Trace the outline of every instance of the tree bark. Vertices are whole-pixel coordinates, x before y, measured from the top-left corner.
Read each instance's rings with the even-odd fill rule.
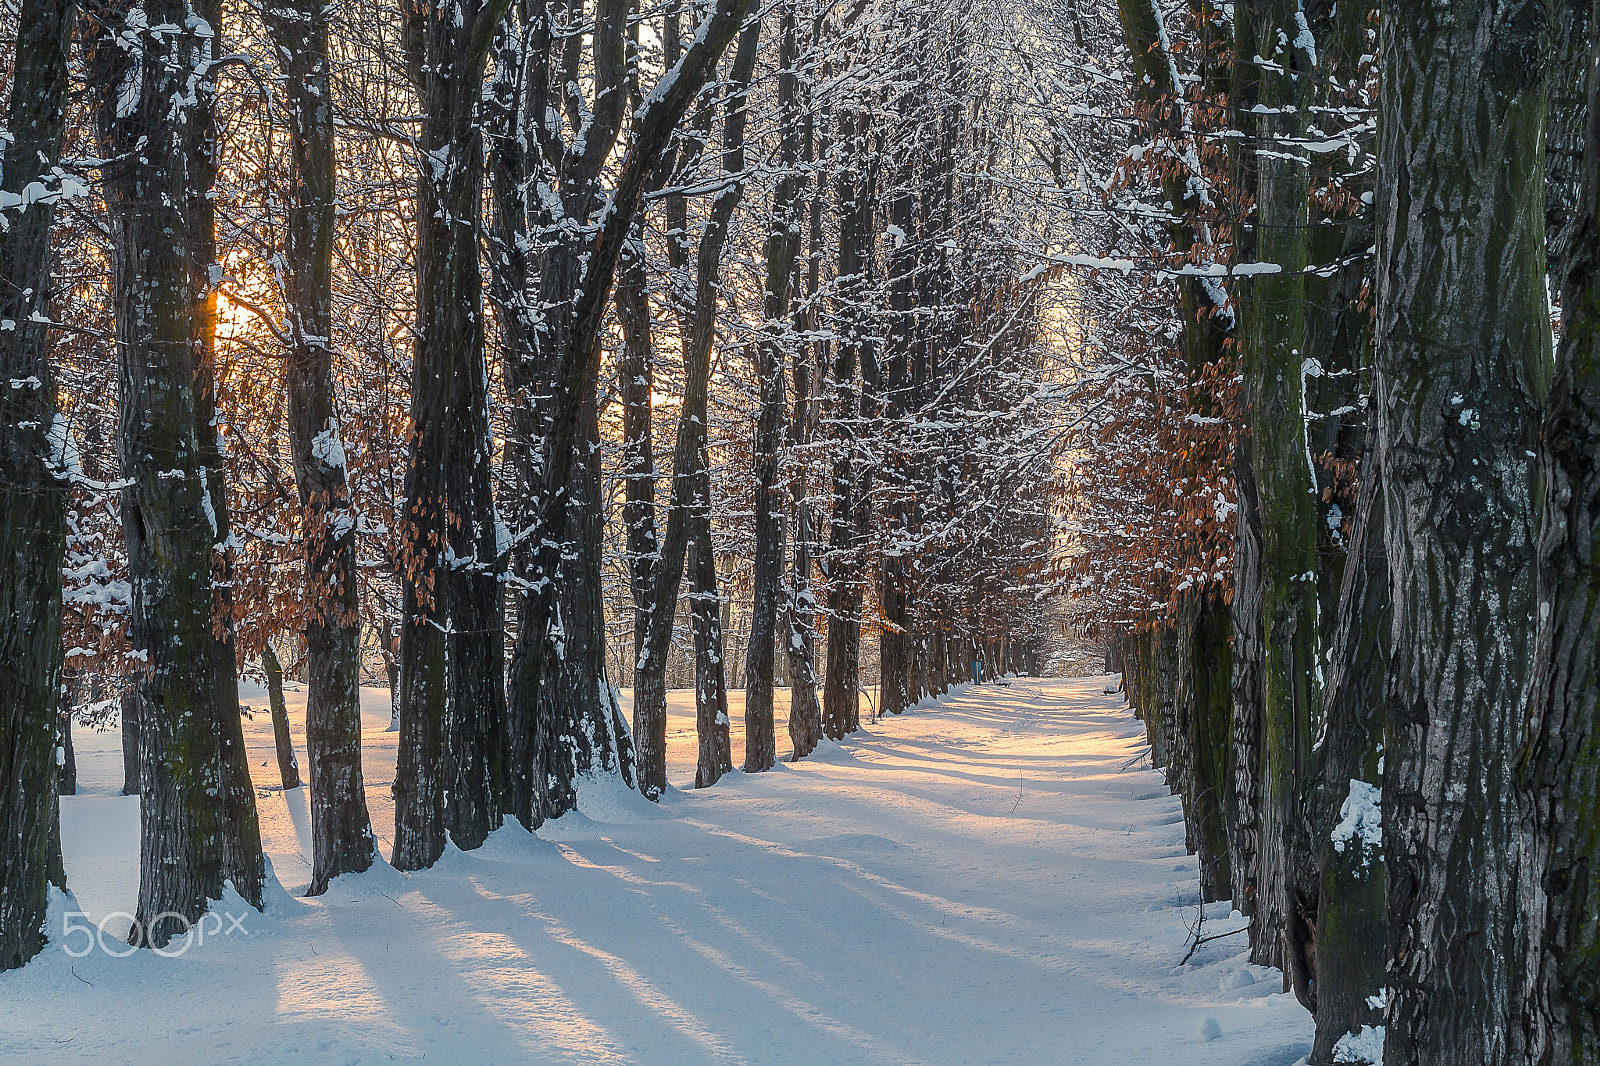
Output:
[[[488,435],[487,390],[479,245],[484,161],[479,109],[489,40],[511,0],[491,0],[447,9],[429,3],[407,7],[404,27],[407,58],[423,111],[418,144],[425,160],[418,181],[417,330],[412,379],[412,437],[406,477],[403,626],[401,640],[401,733],[394,790],[397,805],[393,865],[406,870],[430,866],[443,851],[446,830],[461,849],[476,848],[500,822],[508,792],[497,528],[489,482],[492,445]]]
[[[1523,702],[1531,675],[1537,475],[1532,463],[1551,362],[1543,210],[1545,7],[1406,0],[1384,11],[1378,121],[1376,411],[1394,616],[1382,814],[1388,938],[1386,1063],[1504,1064],[1517,1023],[1512,1003],[1525,961],[1518,940],[1516,879],[1521,847],[1513,764],[1523,740]]]
[[[7,212],[0,238],[0,317],[13,325],[0,334],[0,603],[0,971],[21,966],[41,950],[50,935],[45,925],[48,888],[60,868],[55,727],[62,671],[61,610],[61,561],[67,544],[63,485],[67,426],[58,414],[46,329],[50,283],[49,241],[54,205],[49,198]],[[16,196],[58,164],[64,131],[69,49],[77,5],[61,0],[24,0],[18,11],[16,49],[0,190]]]
[[[1334,1062],[1335,1045],[1345,1036],[1383,1023],[1382,992],[1384,985],[1384,859],[1359,817],[1371,808],[1365,801],[1380,784],[1391,611],[1380,467],[1377,462],[1375,433],[1370,432],[1342,584],[1339,613],[1332,642],[1323,721],[1320,728],[1318,773],[1310,793],[1308,816],[1319,876],[1311,911],[1311,959],[1314,966],[1312,991],[1316,1030],[1311,1062],[1320,1066]]]
[[[685,370],[682,408],[673,455],[673,474],[666,528],[652,576],[648,634],[636,674],[635,718],[639,747],[639,787],[650,799],[658,798],[665,787],[665,666],[676,605],[691,541],[700,541],[703,558],[691,569],[691,615],[695,617],[697,717],[701,753],[696,776],[697,788],[713,782],[721,775],[727,718],[720,629],[710,537],[710,485],[707,465],[707,405],[711,351],[714,341],[720,269],[730,220],[744,192],[743,138],[746,121],[745,92],[754,64],[760,24],[757,19],[744,28],[730,69],[724,132],[723,173],[742,176],[726,185],[715,199],[697,252],[693,304],[683,321],[682,340]]]
[[[280,778],[283,790],[288,790],[300,787],[301,783],[298,765],[291,739],[290,728],[283,689],[283,676],[281,664],[271,645],[267,644],[262,648],[261,662],[268,692],[270,713]]]
[[[1310,733],[1320,714],[1318,587],[1318,513],[1304,411],[1305,277],[1310,163],[1298,140],[1304,136],[1315,68],[1315,44],[1304,45],[1295,20],[1306,16],[1295,4],[1273,3],[1261,8],[1242,8],[1236,35],[1253,54],[1274,59],[1254,72],[1254,98],[1237,106],[1255,108],[1254,213],[1253,257],[1277,269],[1253,276],[1239,296],[1240,337],[1248,427],[1261,535],[1259,560],[1262,692],[1259,865],[1252,949],[1254,962],[1283,965],[1290,979],[1298,962],[1284,957],[1284,941],[1296,916],[1290,891],[1304,841],[1300,807],[1310,768]],[[1234,610],[1256,608],[1252,596]]]
[[[689,609],[696,653],[696,690],[698,750],[696,787],[709,787],[732,769],[724,634],[712,536],[712,508],[708,430],[708,388],[696,391],[696,407],[685,406],[684,418],[693,418],[699,429],[692,465],[692,504],[687,516],[690,541],[686,560],[690,585]],[[741,202],[746,185],[744,154],[747,90],[756,59],[761,20],[755,18],[741,31],[729,74],[723,136],[722,172],[734,180],[714,201],[697,256],[697,278],[685,347],[697,362],[708,366],[714,340],[722,261],[732,217]],[[684,468],[675,464],[675,476]]]
[[[1230,624],[1228,608],[1206,596],[1184,609],[1179,622],[1188,629],[1180,648],[1178,671],[1181,688],[1179,728],[1189,767],[1183,784],[1185,809],[1192,851],[1198,855],[1202,895],[1207,902],[1228,898],[1233,887],[1229,864],[1226,797],[1229,785],[1232,710]]]
[[[722,652],[720,602],[714,568],[710,529],[709,477],[701,476],[702,485],[695,495],[703,502],[696,509],[686,563],[690,585],[690,611],[696,654],[696,718],[698,749],[695,788],[709,787],[733,769],[731,747],[729,706]]]
[[[113,161],[102,170],[112,229],[114,297],[120,362],[120,440],[124,537],[134,592],[130,615],[130,640],[143,665],[134,678],[141,726],[141,881],[132,941],[161,946],[199,917],[229,881],[247,901],[259,906],[265,867],[243,743],[231,633],[227,513],[216,434],[214,349],[216,259],[211,191],[215,175],[212,63],[219,53],[220,5],[164,2],[135,8],[123,3],[94,8],[97,32],[91,45],[89,80],[95,91],[102,153]],[[151,32],[157,26],[184,26],[182,32]]]
[[[823,697],[823,732],[835,741],[859,729],[859,657],[861,626],[863,562],[858,555],[865,471],[857,452],[857,422],[865,414],[856,375],[872,360],[870,312],[866,304],[873,265],[875,194],[868,113],[861,108],[846,111],[841,118],[841,141],[848,158],[839,175],[838,308],[840,339],[836,342],[833,372],[834,400],[831,415],[839,438],[833,466],[832,509],[828,552],[826,558],[828,638]]]
[[[1521,1020],[1522,1062],[1543,1066],[1600,1063],[1600,1019],[1594,1007],[1600,983],[1600,881],[1595,872],[1600,831],[1600,735],[1596,719],[1600,685],[1600,620],[1593,595],[1600,572],[1595,540],[1600,520],[1600,253],[1600,38],[1597,12],[1591,8],[1581,175],[1562,264],[1561,342],[1541,439],[1540,469],[1545,493],[1537,562],[1538,627],[1529,710],[1529,744],[1517,779],[1526,845],[1519,884],[1521,911],[1526,916],[1524,977],[1514,1015]]]
[[[1251,944],[1271,940],[1256,916],[1260,883],[1262,706],[1262,635],[1260,606],[1262,591],[1260,574],[1261,532],[1251,454],[1254,444],[1244,437],[1235,446],[1235,481],[1237,489],[1234,589],[1231,617],[1233,629],[1232,689],[1234,709],[1232,727],[1233,764],[1229,854],[1234,907],[1251,918]]]
[[[139,705],[131,687],[120,698],[120,714],[124,777],[123,795],[139,795],[141,776],[139,754],[140,721],[138,711]]]
[[[785,353],[782,333],[789,318],[794,275],[803,233],[800,209],[804,178],[796,173],[802,134],[799,99],[798,40],[795,7],[792,1],[782,6],[780,17],[778,100],[780,131],[779,160],[785,171],[775,186],[764,255],[766,263],[763,308],[764,328],[754,348],[761,405],[754,434],[755,519],[750,638],[746,657],[745,772],[762,772],[775,765],[774,683],[775,649],[784,576],[785,504],[783,487],[779,483],[779,462],[785,422]]]
[[[791,483],[791,500],[794,512],[793,552],[784,608],[785,652],[790,692],[788,728],[792,746],[791,761],[812,753],[823,736],[815,666],[817,600],[813,587],[812,551],[814,540],[808,464],[801,462]],[[799,452],[812,442],[816,417],[814,370],[828,365],[829,341],[823,337],[798,346],[791,359],[795,400],[787,431],[790,446]],[[817,303],[824,250],[823,211],[828,185],[819,179],[811,188],[806,221],[808,247],[804,278],[804,309],[796,319],[807,335],[819,335]],[[818,108],[808,107],[804,109],[800,160],[809,165],[826,147],[826,115],[818,116]],[[809,36],[814,48],[823,30],[824,20],[820,14],[814,15]]]
[[[655,516],[656,478],[652,418],[654,363],[651,336],[651,314],[641,219],[637,224],[622,257],[615,298],[625,346],[617,367],[623,408],[623,471],[625,500],[623,510],[631,591],[634,605],[632,675],[635,705],[634,736],[639,751],[665,752],[665,674],[659,671],[659,685],[643,674],[654,594],[652,585],[660,541]]]
[[[66,796],[75,795],[77,791],[77,768],[73,738],[72,708],[70,703],[64,702],[58,717],[58,757],[60,762],[57,788],[58,794]]]
[[[665,157],[671,136],[742,21],[747,0],[719,0],[705,16],[691,46],[678,56],[656,87],[634,111],[634,137],[613,191],[593,223],[594,242],[559,317],[566,326],[551,349],[558,353],[545,383],[552,397],[545,441],[547,462],[539,471],[538,511],[530,524],[535,545],[527,572],[540,575],[557,573],[563,551],[568,508],[549,487],[567,485],[583,435],[585,400],[592,395],[598,378],[601,328],[611,300],[612,278],[646,185]],[[541,581],[526,590],[519,608],[519,634],[510,669],[517,702],[524,706],[538,692],[545,665],[542,649],[558,599],[555,581]],[[658,750],[648,747],[641,735],[638,751],[638,780],[643,793],[657,799],[665,786],[664,746]],[[664,677],[658,693],[635,689],[636,715],[647,712],[657,697],[664,716]],[[533,767],[521,756],[514,769],[525,781]],[[676,601],[677,587],[674,581],[668,606]]]
[[[903,91],[897,104],[891,184],[887,214],[892,228],[886,264],[888,317],[884,353],[883,406],[890,426],[906,422],[909,413],[911,367],[919,337],[919,253],[917,159],[925,153],[919,126],[920,90]],[[879,713],[900,714],[916,700],[912,690],[912,584],[911,565],[912,487],[908,456],[895,448],[886,450],[880,469],[887,490],[878,574],[879,624]],[[925,14],[916,28],[906,24],[901,31],[913,40],[928,33]],[[905,69],[901,76],[912,86],[920,82],[915,69]],[[900,62],[914,65],[920,59],[902,52]]]
[[[263,20],[277,47],[289,120],[291,205],[286,220],[284,285],[290,346],[286,363],[289,438],[304,523],[307,669],[306,741],[310,775],[313,869],[308,895],[321,895],[332,877],[369,869],[376,847],[368,814],[362,770],[359,695],[360,642],[353,513],[335,397],[332,315],[336,192],[335,138],[330,84],[329,11],[319,0],[295,0],[263,8]],[[280,770],[288,752],[290,768],[282,773],[285,788],[297,787],[300,779],[287,743],[287,722],[274,704],[274,729],[284,720],[279,746]]]
[[[1567,273],[1567,252],[1580,250],[1573,244],[1580,215],[1588,112],[1589,47],[1593,31],[1592,0],[1554,0],[1551,36],[1555,49],[1551,58],[1546,136],[1545,199],[1546,240],[1552,288],[1558,296]]]

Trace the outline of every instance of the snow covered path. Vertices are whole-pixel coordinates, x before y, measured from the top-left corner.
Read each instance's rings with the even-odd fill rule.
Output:
[[[1180,970],[1199,896],[1177,801],[1140,758],[1142,729],[1101,678],[978,686],[878,725],[805,761],[696,792],[671,791],[659,808],[630,793],[590,790],[577,813],[531,836],[507,827],[476,853],[449,852],[434,870],[406,876],[386,868],[340,881],[318,901],[276,892],[265,915],[243,911],[243,931],[216,932],[178,957],[69,955],[54,945],[22,971],[0,976],[0,1061],[8,1063],[574,1063],[1029,1063],[1290,1065],[1309,1051],[1310,1019],[1269,971],[1242,963],[1243,936],[1212,942]],[[120,780],[111,733],[78,738],[89,793],[62,801],[69,877],[91,921],[131,907],[137,800],[112,795]],[[264,838],[285,884],[303,883],[304,791],[262,795]],[[393,745],[380,692],[368,690],[368,778],[377,829],[388,838]],[[258,786],[276,771],[262,766],[271,730],[262,714],[249,727]],[[1207,908],[1207,932],[1232,928],[1223,905]]]

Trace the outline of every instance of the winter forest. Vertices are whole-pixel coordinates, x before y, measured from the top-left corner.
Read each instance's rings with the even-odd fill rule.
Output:
[[[0,16],[0,1059],[9,1062],[1005,1062],[1600,1066],[1600,4],[1584,0],[277,0],[4,0]]]

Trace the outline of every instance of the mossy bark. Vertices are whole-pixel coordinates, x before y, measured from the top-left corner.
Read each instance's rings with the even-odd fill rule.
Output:
[[[1385,873],[1382,852],[1359,834],[1342,832],[1336,847],[1333,833],[1357,800],[1357,781],[1379,787],[1391,616],[1381,480],[1375,448],[1369,447],[1361,474],[1361,486],[1344,573],[1338,620],[1332,642],[1317,774],[1308,801],[1308,821],[1318,872],[1311,905],[1310,942],[1299,954],[1308,957],[1316,1027],[1311,1063],[1322,1066],[1333,1062],[1335,1044],[1346,1035],[1383,1023],[1380,992],[1384,986],[1384,907]]]
[[[1252,919],[1252,958],[1258,963],[1284,963],[1283,942],[1296,911],[1290,893],[1301,835],[1301,799],[1310,768],[1311,730],[1320,713],[1318,512],[1305,423],[1305,277],[1309,199],[1309,161],[1296,140],[1305,132],[1315,64],[1314,45],[1308,50],[1295,22],[1304,11],[1294,3],[1240,6],[1235,34],[1243,47],[1270,62],[1255,64],[1253,101],[1255,152],[1253,175],[1252,255],[1264,267],[1241,286],[1239,313],[1246,414],[1260,534],[1259,601],[1250,589],[1236,591],[1234,611],[1259,611],[1261,640],[1260,822],[1256,906]]]
[[[97,6],[88,78],[95,91],[102,152],[113,160],[103,171],[113,244],[112,266],[120,373],[120,438],[123,526],[134,593],[130,614],[130,640],[142,663],[133,677],[141,727],[141,879],[133,939],[160,946],[184,931],[230,883],[248,901],[259,906],[265,866],[240,725],[230,611],[227,510],[216,433],[214,348],[216,260],[211,190],[215,176],[212,62],[221,48],[221,5],[143,4],[140,26],[183,25],[183,33],[157,33],[135,28],[129,4]],[[138,36],[144,60],[135,65],[116,35]]]

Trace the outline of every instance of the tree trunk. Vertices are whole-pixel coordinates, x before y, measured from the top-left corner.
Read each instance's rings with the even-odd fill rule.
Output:
[[[284,278],[290,348],[286,362],[289,437],[304,525],[305,548],[307,676],[306,741],[310,772],[313,871],[308,896],[324,893],[331,878],[370,868],[376,845],[368,815],[362,771],[359,696],[360,641],[354,535],[355,519],[350,500],[341,430],[336,413],[332,339],[332,261],[336,237],[335,138],[331,96],[328,9],[316,0],[294,0],[262,9],[264,22],[277,47],[289,117],[291,206],[287,216]],[[278,691],[273,713],[281,773],[286,790],[300,784],[281,708],[281,670],[277,670]],[[270,686],[277,661],[269,647],[262,652]]]
[[[696,652],[696,693],[698,752],[695,788],[709,787],[732,769],[729,708],[722,652],[720,602],[714,567],[709,522],[709,478],[702,476],[702,486],[698,493],[704,502],[698,506],[687,557],[690,586],[690,612]]]
[[[528,779],[539,765],[554,765],[553,778],[570,778],[585,765],[566,761],[574,746],[594,752],[592,759],[628,778],[627,763],[634,753],[609,685],[604,682],[603,616],[600,610],[600,503],[597,410],[600,329],[610,298],[612,273],[632,231],[641,193],[656,180],[675,128],[706,81],[742,17],[742,0],[718,2],[690,47],[680,52],[676,33],[667,34],[670,69],[649,98],[626,90],[627,3],[607,1],[596,8],[593,33],[596,94],[593,116],[574,146],[557,145],[543,117],[556,105],[555,94],[577,91],[564,65],[552,89],[547,62],[535,62],[527,126],[540,141],[543,157],[563,160],[556,173],[541,176],[561,193],[559,213],[544,219],[546,251],[539,273],[543,324],[538,365],[523,379],[551,398],[535,419],[544,441],[544,464],[537,473],[536,550],[527,564],[534,590],[525,595],[512,671],[520,734],[530,719],[525,709],[546,675],[550,680],[539,701],[561,699],[571,709],[551,726],[539,726],[539,736],[559,738],[560,744],[523,743],[517,771]],[[653,799],[664,789],[665,680],[650,675],[664,658],[649,641],[637,660],[635,691],[639,787]],[[632,144],[610,198],[599,182],[619,130],[626,97],[636,100]],[[550,619],[558,618],[563,642],[587,630],[564,662],[554,654]],[[548,35],[535,47],[555,56],[562,52]],[[587,105],[569,96],[565,105],[570,120]],[[581,689],[562,683],[582,670]],[[581,523],[572,537],[565,532],[574,516]],[[583,513],[568,499],[589,501]],[[577,691],[576,701],[563,696],[563,687]],[[539,208],[550,211],[552,199],[543,197]],[[537,33],[550,34],[553,26],[547,21]],[[670,642],[670,600],[665,637]],[[577,557],[569,571],[564,556]]]
[[[822,722],[814,670],[815,652],[814,614],[816,605],[811,586],[810,542],[812,537],[808,504],[804,498],[805,485],[802,481],[796,485],[795,531],[791,578],[785,610],[787,640],[785,649],[790,685],[788,730],[792,746],[791,761],[810,755],[822,738]],[[796,383],[797,397],[804,397],[804,386]],[[797,398],[797,408],[805,401]]]
[[[447,498],[451,499],[450,548],[454,558],[449,578],[450,645],[449,652],[450,685],[445,767],[446,787],[445,819],[452,843],[466,851],[480,846],[510,811],[509,725],[505,684],[505,626],[500,539],[502,529],[492,493],[494,443],[490,434],[487,369],[483,340],[481,289],[474,284],[466,351],[458,351],[457,397],[452,409],[457,436],[449,451]],[[481,188],[482,132],[475,132],[463,145],[472,157],[477,186]],[[603,681],[603,649],[600,645],[600,669],[585,676]],[[469,253],[465,246],[453,253],[456,263],[465,263]],[[453,236],[460,237],[462,216],[457,213]],[[472,188],[475,215],[481,193]],[[472,254],[476,253],[476,226],[472,226]]]
[[[721,262],[731,218],[744,193],[743,135],[746,122],[745,93],[754,64],[760,20],[742,30],[728,79],[729,94],[724,127],[723,173],[742,176],[724,187],[714,199],[697,254],[693,303],[682,324],[685,377],[682,408],[673,455],[673,476],[666,528],[652,576],[648,633],[636,673],[635,720],[639,746],[639,787],[649,798],[658,799],[665,787],[665,668],[678,596],[691,539],[703,539],[703,559],[690,577],[696,637],[697,717],[702,755],[697,774],[697,785],[716,780],[723,741],[717,731],[726,729],[726,705],[718,608],[715,593],[714,561],[711,548],[707,456],[707,400]],[[718,710],[716,692],[723,692]]]
[[[270,713],[281,783],[284,790],[299,788],[301,783],[298,765],[292,744],[283,686],[283,676],[281,664],[271,645],[267,644],[262,648],[261,662],[268,692]]]
[[[1523,740],[1523,703],[1531,674],[1537,473],[1531,468],[1551,361],[1543,227],[1544,7],[1407,0],[1384,12],[1378,120],[1376,381],[1372,406],[1377,420],[1394,617],[1389,700],[1393,731],[1385,750],[1382,809],[1388,939],[1386,1063],[1498,1065],[1507,1061],[1516,1020],[1512,1000],[1523,970],[1515,899],[1520,829],[1514,794],[1514,763]]]
[[[788,730],[792,744],[791,761],[813,753],[823,734],[815,668],[816,620],[817,603],[813,587],[812,549],[814,537],[807,463],[800,463],[791,482],[791,498],[794,514],[793,555],[785,604],[785,652],[790,691]],[[814,398],[814,368],[828,366],[829,340],[824,337],[797,347],[791,360],[795,400],[788,428],[788,442],[797,451],[812,443],[816,413]],[[818,334],[816,297],[821,285],[821,268],[824,252],[823,210],[828,184],[820,179],[812,186],[806,218],[808,248],[804,279],[805,309],[797,322],[809,336]],[[806,107],[801,140],[801,161],[809,165],[826,146],[826,126],[815,117],[816,108]],[[823,17],[815,15],[811,27],[811,44],[815,47],[824,25]]]
[[[625,502],[623,508],[631,590],[634,604],[632,676],[634,695],[634,737],[638,759],[650,752],[652,775],[658,771],[664,781],[665,715],[665,669],[657,670],[655,679],[645,675],[645,651],[649,635],[659,539],[655,515],[656,481],[652,415],[654,365],[651,335],[651,322],[642,227],[637,224],[623,255],[615,298],[625,343],[617,368],[623,407],[623,470]]]
[[[1595,711],[1600,691],[1600,618],[1595,614],[1596,532],[1600,527],[1600,258],[1600,42],[1598,12],[1591,10],[1581,180],[1565,247],[1561,294],[1562,322],[1554,382],[1543,428],[1540,467],[1545,494],[1537,563],[1538,631],[1529,709],[1529,746],[1518,780],[1526,845],[1519,887],[1522,913],[1527,917],[1525,975],[1514,1014],[1522,1022],[1523,1062],[1530,1064],[1600,1064],[1600,1018],[1595,1011],[1595,994],[1600,985],[1600,880],[1595,875],[1600,794],[1600,740]]]
[[[488,39],[510,0],[492,0],[474,11],[425,5],[407,9],[404,29],[407,57],[422,107],[419,146],[426,160],[418,180],[417,329],[412,378],[412,438],[406,478],[403,627],[401,641],[401,733],[394,790],[397,805],[393,865],[406,870],[430,866],[443,851],[446,829],[458,847],[475,848],[499,822],[507,792],[497,524],[488,484],[492,445],[488,435],[482,288],[479,255],[484,156],[479,111]]]
[[[1260,576],[1261,532],[1251,460],[1252,443],[1246,436],[1235,447],[1235,481],[1237,488],[1234,577],[1231,616],[1233,631],[1232,685],[1234,710],[1232,728],[1233,767],[1231,803],[1235,816],[1229,823],[1229,863],[1233,881],[1233,906],[1251,919],[1251,943],[1273,942],[1257,914],[1260,879],[1262,679],[1261,581]]]
[[[59,795],[75,795],[77,791],[77,768],[74,750],[71,705],[65,703],[57,719],[58,741],[59,777],[57,789]]]
[[[1296,15],[1306,18],[1294,4],[1275,3],[1262,8],[1242,8],[1236,36],[1255,55],[1274,55],[1276,65],[1259,67],[1251,78],[1254,95],[1236,106],[1252,108],[1255,135],[1253,256],[1278,269],[1253,276],[1239,296],[1240,337],[1250,446],[1261,535],[1259,559],[1262,693],[1259,854],[1253,960],[1270,965],[1286,961],[1286,978],[1295,966],[1281,954],[1295,910],[1289,891],[1303,846],[1301,799],[1309,775],[1311,730],[1320,713],[1318,591],[1316,582],[1319,517],[1305,423],[1303,350],[1309,178],[1302,138],[1315,68],[1315,47],[1296,28]],[[1257,608],[1252,596],[1234,610]]]
[[[440,269],[451,277],[444,288],[452,302],[433,304],[427,326],[420,331],[422,346],[451,345],[451,353],[427,358],[428,363],[449,361],[453,372],[449,379],[452,440],[446,452],[445,490],[449,511],[449,688],[445,751],[445,823],[452,842],[466,851],[480,846],[509,812],[510,776],[508,716],[505,686],[505,624],[501,577],[501,526],[492,492],[494,442],[490,430],[482,277],[479,257],[484,158],[481,114],[484,54],[465,37],[440,42],[434,57],[457,73],[450,86],[436,89],[450,97],[448,125],[441,121],[434,147],[447,149],[452,164],[438,204],[447,214],[432,221]],[[487,7],[477,17],[488,19]]]
[[[925,362],[919,350],[923,332],[918,317],[937,313],[938,294],[919,285],[919,278],[935,275],[921,260],[918,162],[930,153],[920,129],[923,88],[901,93],[895,115],[892,188],[887,211],[891,225],[886,277],[888,313],[881,401],[889,423],[878,435],[880,439],[911,439],[913,365]],[[913,470],[917,457],[900,445],[887,449],[879,468],[887,490],[879,566],[879,713],[899,714],[917,701],[914,686],[913,585],[915,488]],[[924,80],[916,66],[923,58],[903,50],[898,57],[906,84],[917,85]],[[903,24],[902,32],[912,39],[928,35],[927,14],[917,15],[919,25]],[[938,187],[942,176],[935,174],[928,183]]]
[[[1567,252],[1580,250],[1573,244],[1580,216],[1588,111],[1589,47],[1593,31],[1592,0],[1553,0],[1551,38],[1554,48],[1550,69],[1547,126],[1545,133],[1545,216],[1547,248],[1552,286],[1558,296],[1567,272]]]
[[[1229,783],[1232,711],[1230,624],[1228,608],[1208,598],[1196,603],[1186,620],[1189,630],[1178,666],[1183,693],[1179,726],[1190,770],[1184,783],[1186,819],[1192,830],[1192,848],[1198,854],[1202,895],[1208,902],[1228,898],[1233,887],[1229,864],[1226,797]]]
[[[824,735],[836,740],[859,729],[859,653],[863,591],[858,539],[864,495],[860,481],[866,475],[857,452],[856,421],[865,414],[855,375],[871,360],[871,326],[865,304],[872,267],[876,195],[872,185],[869,119],[865,109],[847,111],[842,119],[841,139],[848,158],[838,180],[840,224],[838,259],[840,332],[833,369],[834,403],[831,414],[839,435],[833,475],[831,526],[826,560],[828,636],[823,698]]]
[[[139,704],[130,685],[120,698],[120,715],[124,776],[123,795],[139,795],[141,777],[139,753],[140,747],[140,735]]]
[[[800,210],[804,179],[796,173],[802,138],[797,62],[799,54],[795,3],[783,4],[780,17],[778,100],[780,127],[779,159],[786,171],[774,188],[771,217],[764,250],[766,266],[763,312],[765,328],[754,349],[761,404],[754,436],[755,514],[754,566],[750,634],[746,663],[746,750],[743,770],[754,773],[769,769],[775,764],[774,685],[775,649],[784,575],[785,503],[779,479],[779,451],[782,444],[786,409],[784,344],[781,335],[790,314],[792,286],[802,238]]]
[[[1339,613],[1330,656],[1318,774],[1310,795],[1308,817],[1319,870],[1308,954],[1314,965],[1313,993],[1316,1033],[1311,1062],[1320,1066],[1334,1062],[1335,1046],[1344,1036],[1383,1022],[1382,997],[1385,869],[1376,834],[1371,801],[1382,781],[1379,769],[1383,741],[1389,629],[1391,618],[1381,476],[1375,452],[1376,436],[1370,433],[1343,580]]]
[[[201,915],[229,881],[245,899],[259,906],[265,869],[240,724],[228,609],[227,516],[217,453],[214,396],[215,251],[210,190],[214,179],[215,135],[208,70],[219,49],[220,5],[140,7],[144,21],[132,25],[125,4],[96,10],[100,31],[91,47],[89,81],[96,88],[102,153],[116,161],[102,171],[112,227],[114,294],[121,370],[120,413],[124,537],[134,592],[129,637],[145,668],[134,678],[141,726],[141,882],[132,940],[160,946]],[[182,33],[150,33],[145,27],[185,25]]]
[[[50,935],[45,926],[48,887],[60,868],[55,730],[62,669],[61,614],[61,565],[67,542],[64,494],[58,479],[67,476],[67,424],[58,416],[46,328],[50,282],[49,238],[55,209],[49,199],[8,211],[0,238],[0,317],[15,325],[0,334],[0,389],[7,413],[0,421],[0,663],[0,971],[21,966],[41,950]],[[48,175],[60,159],[75,4],[61,0],[24,0],[17,15],[14,66],[0,189],[13,196]]]
[[[687,517],[690,537],[687,560],[690,587],[689,608],[696,652],[697,735],[700,744],[695,787],[708,787],[732,768],[724,634],[712,536],[712,504],[709,459],[707,389],[696,391],[697,404],[692,411],[686,403],[684,417],[692,417],[699,426],[698,445],[693,457],[693,503]],[[733,214],[742,200],[744,189],[744,143],[746,91],[754,68],[761,24],[758,18],[742,30],[728,77],[722,168],[724,174],[738,177],[715,200],[697,255],[697,279],[685,348],[694,348],[694,359],[709,364],[721,278],[721,263]]]
[[[391,720],[385,732],[398,732],[400,728],[400,628],[399,623],[386,618],[380,635],[381,653],[390,695]]]

